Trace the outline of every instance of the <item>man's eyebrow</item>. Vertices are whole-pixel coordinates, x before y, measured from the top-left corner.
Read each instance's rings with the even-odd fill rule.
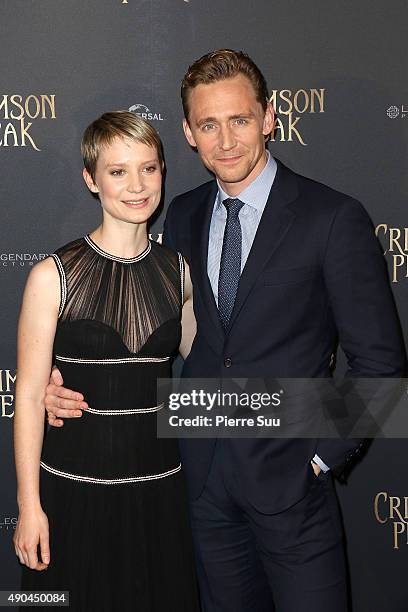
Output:
[[[253,118],[255,117],[255,113],[248,111],[250,112],[246,112],[234,115],[230,117],[229,116],[229,120],[242,119],[248,119]]]
[[[206,123],[216,123],[217,121],[215,117],[207,117],[197,121],[195,125],[200,126]]]

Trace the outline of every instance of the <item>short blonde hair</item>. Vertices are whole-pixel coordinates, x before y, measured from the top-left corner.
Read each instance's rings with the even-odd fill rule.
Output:
[[[128,139],[148,145],[155,148],[160,162],[163,162],[163,153],[161,140],[157,131],[144,119],[130,111],[120,110],[105,113],[100,117],[94,121],[85,129],[81,143],[81,152],[83,159],[84,166],[94,181],[97,161],[101,150],[104,146],[111,144],[115,138]]]

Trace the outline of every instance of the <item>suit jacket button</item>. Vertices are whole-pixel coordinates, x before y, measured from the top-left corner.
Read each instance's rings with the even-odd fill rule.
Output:
[[[224,365],[226,368],[230,368],[232,365],[232,360],[229,358],[225,358],[224,361]]]

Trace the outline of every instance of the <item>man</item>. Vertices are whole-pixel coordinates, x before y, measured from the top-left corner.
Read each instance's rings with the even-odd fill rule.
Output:
[[[292,172],[269,154],[264,145],[273,128],[274,118],[264,77],[249,57],[237,51],[221,50],[206,55],[191,66],[182,82],[185,136],[216,179],[175,198],[168,209],[165,225],[165,243],[182,253],[189,263],[193,282],[197,334],[182,373],[187,377],[239,378],[264,377],[300,378],[329,377],[331,361],[338,339],[348,359],[348,377],[394,377],[404,375],[405,358],[398,320],[388,284],[384,260],[368,216],[360,204],[349,197]],[[191,513],[203,607],[206,612],[259,612],[273,609],[272,598],[278,612],[343,612],[347,609],[346,579],[342,531],[330,471],[341,467],[359,449],[359,440],[291,439],[185,439],[180,444],[191,497]],[[57,372],[47,394],[47,407],[53,422],[87,405],[81,396],[58,387],[62,382]]]

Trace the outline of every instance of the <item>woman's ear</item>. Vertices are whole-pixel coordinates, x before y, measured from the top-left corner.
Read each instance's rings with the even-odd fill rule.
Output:
[[[83,170],[83,177],[86,184],[89,189],[92,193],[96,194],[100,191],[99,190],[96,184],[90,174],[85,167]]]

